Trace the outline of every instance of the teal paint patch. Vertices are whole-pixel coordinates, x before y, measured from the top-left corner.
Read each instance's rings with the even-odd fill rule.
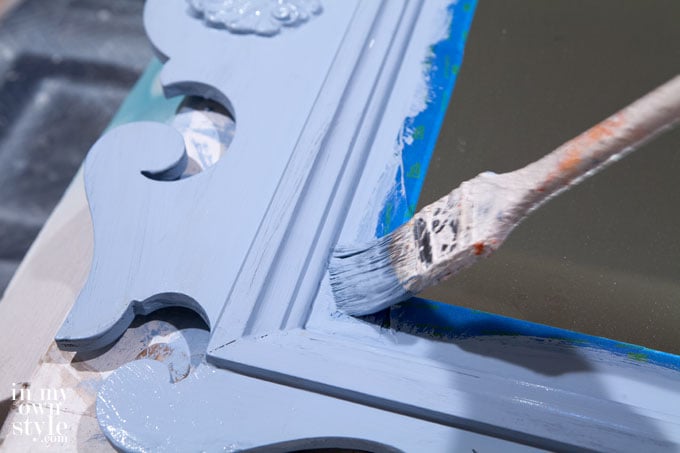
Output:
[[[459,0],[449,5],[448,10],[452,17],[448,37],[431,47],[432,56],[422,64],[428,69],[428,94],[427,107],[415,117],[406,118],[403,129],[411,132],[412,143],[404,143],[402,151],[402,164],[395,177],[395,185],[385,201],[383,209],[378,218],[376,236],[380,237],[392,231],[413,216],[435,145],[463,59],[464,49],[476,6],[476,0]]]
[[[155,121],[165,123],[174,116],[184,97],[180,96],[168,99],[164,96],[159,77],[163,65],[158,59],[154,58],[150,62],[144,72],[122,104],[106,130],[108,130],[123,124],[139,121]]]

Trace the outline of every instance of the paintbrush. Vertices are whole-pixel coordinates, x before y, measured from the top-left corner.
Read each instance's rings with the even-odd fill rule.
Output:
[[[518,170],[502,174],[487,172],[463,183],[447,195],[425,207],[406,223],[391,233],[363,247],[339,247],[333,253],[329,266],[330,280],[338,309],[352,315],[369,314],[404,300],[453,275],[496,250],[518,223],[530,213],[551,198],[614,162],[680,119],[680,75],[671,80],[540,159]]]

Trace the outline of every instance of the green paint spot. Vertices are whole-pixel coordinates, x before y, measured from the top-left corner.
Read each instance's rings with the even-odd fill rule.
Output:
[[[423,125],[419,125],[414,129],[413,134],[413,139],[416,140],[422,140],[425,136],[425,126]]]
[[[409,204],[407,211],[407,219],[410,219],[415,214],[416,210],[416,206],[415,204],[411,204],[410,206]]]
[[[420,178],[421,174],[421,166],[420,162],[416,162],[410,167],[408,172],[406,176],[408,177],[406,178],[416,178],[416,179]]]
[[[469,32],[470,31],[466,30],[462,33],[462,37],[464,41],[467,40]]]
[[[460,70],[460,65],[458,64],[452,64],[452,63],[448,55],[444,57],[444,76],[446,79],[450,79],[455,76],[457,76]]]
[[[641,362],[645,362],[649,359],[645,353],[635,353],[631,352],[627,354],[627,357],[633,360],[639,361]]]
[[[617,343],[616,342],[615,347],[622,349],[637,350],[639,349],[639,347],[631,344],[625,343]]]
[[[449,55],[444,56],[444,77],[448,79],[450,78],[452,74],[451,67],[451,63]]]
[[[472,7],[473,6],[469,3],[467,3],[463,5],[463,9],[466,13],[467,12],[471,11]]]
[[[392,224],[391,223],[393,215],[393,207],[394,207],[392,202],[388,202],[386,205],[385,210],[383,222],[384,225],[388,227]]]

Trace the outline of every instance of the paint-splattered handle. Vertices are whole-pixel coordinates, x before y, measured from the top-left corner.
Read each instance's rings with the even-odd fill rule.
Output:
[[[591,175],[630,152],[665,129],[670,127],[680,120],[680,75],[676,77],[636,101],[575,138],[567,142],[545,157],[518,171],[525,181],[531,181],[531,192],[529,196],[534,204],[540,204],[556,193],[574,184]]]
[[[449,194],[422,209],[407,223],[394,232],[389,253],[399,283],[408,294],[416,294],[425,289],[471,265],[480,258],[487,256],[500,246],[517,224],[532,211],[554,195],[596,172],[680,120],[680,75],[537,161],[521,169],[500,175],[488,171],[464,183]],[[370,257],[369,267],[380,261]]]

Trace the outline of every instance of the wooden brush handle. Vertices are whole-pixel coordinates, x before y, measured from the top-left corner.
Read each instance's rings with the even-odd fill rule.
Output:
[[[422,209],[407,223],[394,232],[391,241],[390,254],[399,282],[408,293],[415,294],[471,265],[480,257],[487,256],[500,246],[517,224],[531,212],[554,195],[599,170],[680,119],[680,80],[679,76],[528,166],[510,173],[498,174],[486,172],[462,184],[447,195]]]
[[[567,142],[543,158],[517,171],[531,186],[529,195],[532,199],[528,204],[538,205],[556,193],[590,175],[629,152],[667,127],[671,126],[680,119],[680,75],[669,81],[575,138]]]

